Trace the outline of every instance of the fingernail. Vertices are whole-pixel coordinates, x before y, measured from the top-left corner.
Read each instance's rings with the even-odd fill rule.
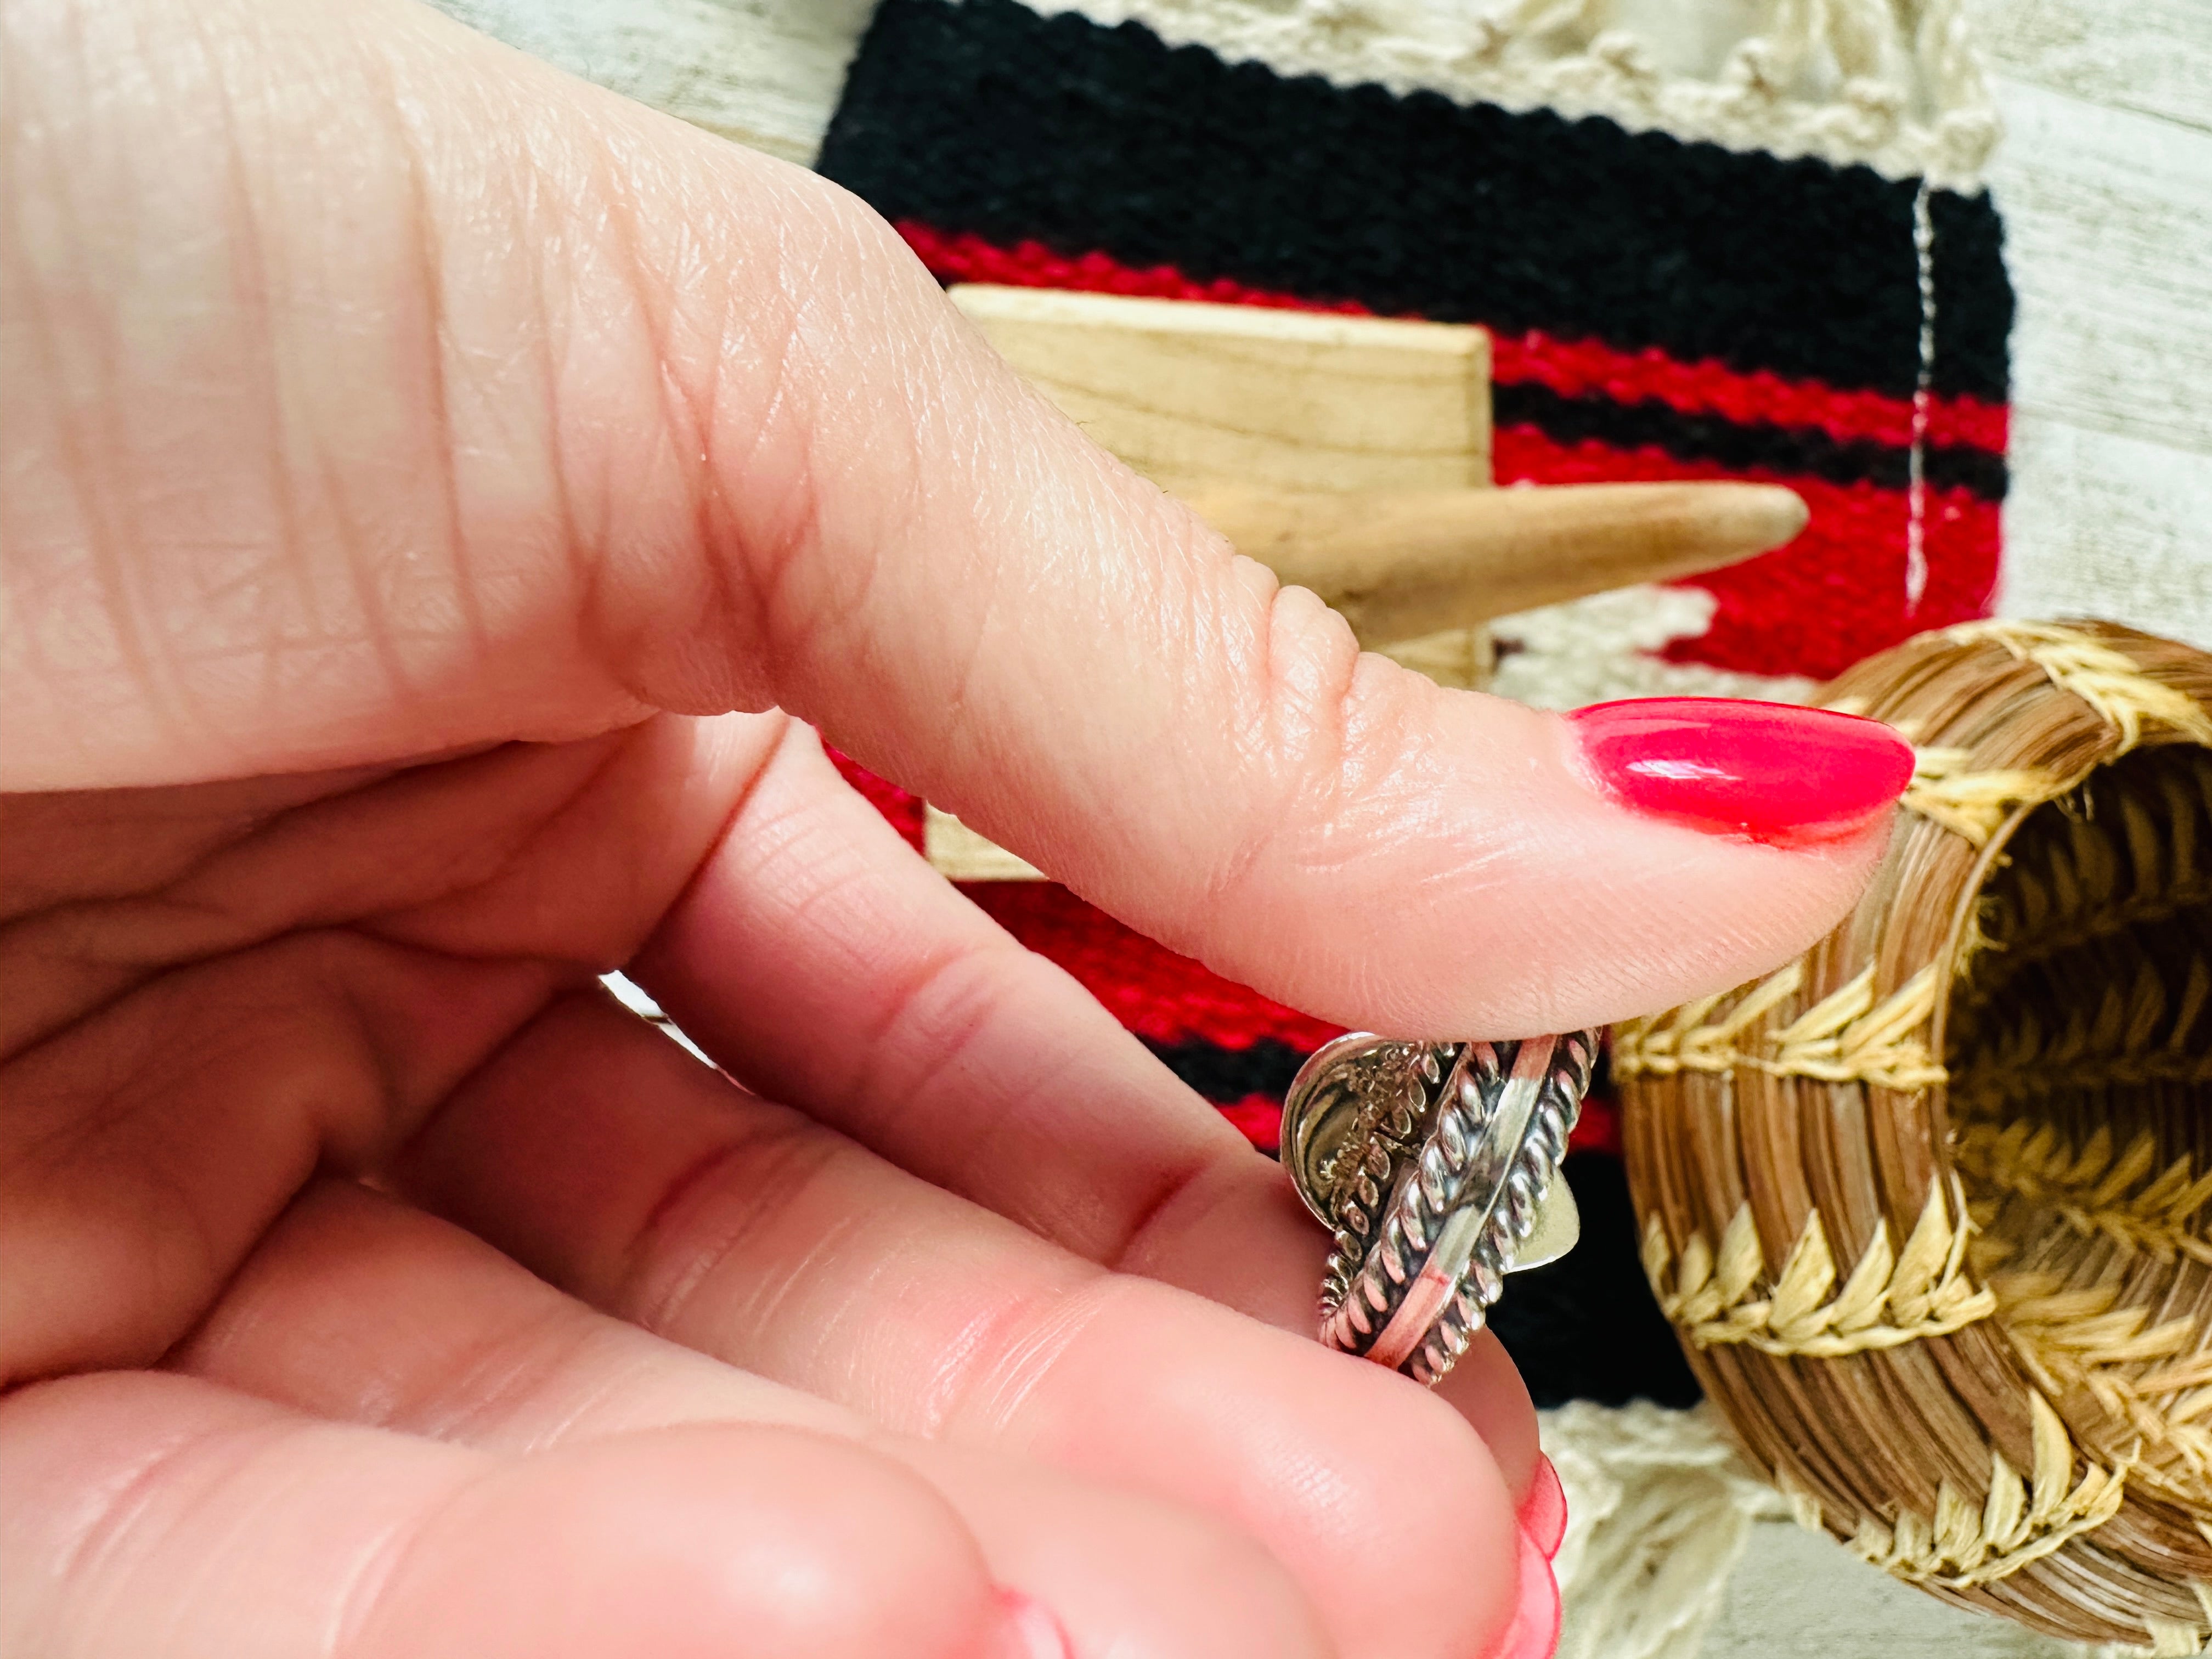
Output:
[[[1001,1588],[997,1594],[1002,1616],[1000,1638],[990,1659],[1071,1659],[1073,1651],[1063,1626],[1054,1611],[1035,1598],[1019,1591]]]
[[[1771,842],[1817,836],[1858,823],[1896,801],[1911,778],[1915,761],[1911,747],[1884,724],[1861,717],[1788,705],[1724,699],[1668,698],[1604,703],[1570,714],[1592,779],[1601,793],[1634,811],[1710,832]]]
[[[1522,1532],[1518,1559],[1518,1600],[1515,1615],[1494,1653],[1494,1659],[1553,1659],[1560,1637],[1561,1604],[1555,1577],[1537,1540]]]
[[[1557,1557],[1569,1517],[1564,1489],[1551,1460],[1539,1454],[1531,1486],[1519,1512],[1519,1526],[1536,1544],[1547,1560]]]

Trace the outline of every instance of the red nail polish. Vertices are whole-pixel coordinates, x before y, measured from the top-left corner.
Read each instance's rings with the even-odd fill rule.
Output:
[[[1560,1637],[1562,1608],[1556,1579],[1536,1540],[1522,1532],[1518,1561],[1518,1599],[1514,1616],[1493,1653],[1493,1659],[1553,1659]]]
[[[1547,1559],[1557,1557],[1569,1516],[1563,1487],[1551,1460],[1539,1454],[1531,1486],[1520,1510],[1519,1526],[1537,1545]]]
[[[1816,837],[1857,824],[1896,800],[1911,780],[1915,762],[1911,747],[1881,722],[1846,714],[1789,705],[1722,699],[1672,698],[1606,702],[1570,714],[1588,766],[1603,793],[1632,810],[1711,832],[1771,842]]]

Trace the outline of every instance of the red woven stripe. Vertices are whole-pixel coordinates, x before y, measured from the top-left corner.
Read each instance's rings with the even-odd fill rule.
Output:
[[[1097,251],[1066,257],[1030,240],[1007,249],[970,233],[948,234],[915,221],[899,221],[896,228],[939,278],[1013,286],[1028,286],[1362,315],[1372,314],[1370,308],[1355,301],[1321,301],[1250,288],[1225,278],[1200,283],[1165,264],[1141,270],[1127,266]]]
[[[1615,1100],[1595,1096],[1586,1100],[1569,1140],[1569,1150],[1603,1152],[1619,1157],[1623,1150],[1620,1109]]]
[[[1220,1103],[1218,1109],[1255,1146],[1273,1153],[1279,1146],[1282,1102],[1265,1095],[1253,1095],[1237,1102]]]
[[[1719,606],[1705,635],[1676,641],[1665,654],[1674,659],[1756,673],[1832,677],[1861,659],[1922,631],[1986,615],[1994,593],[1999,562],[1999,507],[1962,489],[1929,490],[1923,532],[1929,579],[1919,606],[1908,610],[1905,598],[1908,499],[1905,492],[1863,483],[1843,485],[1795,475],[1779,478],[1804,498],[1812,514],[1806,530],[1789,546],[1723,570],[1684,580],[1714,593]],[[1493,466],[1499,483],[1528,480],[1550,483],[1753,477],[1711,463],[1683,461],[1655,449],[1623,451],[1595,442],[1565,447],[1531,427],[1505,427],[1493,435]]]
[[[842,777],[878,810],[917,851],[924,847],[922,799],[872,774],[826,744],[825,751]]]
[[[1718,415],[1730,420],[1818,428],[1841,441],[1869,440],[1902,447],[1912,441],[1912,402],[1872,392],[1839,390],[1813,380],[1791,380],[1764,371],[1740,372],[1712,362],[1683,362],[1655,348],[1629,353],[1592,341],[1566,341],[1536,331],[1518,337],[1492,333],[1492,376],[1499,383],[1535,382],[1568,396],[1601,394],[1626,402],[1656,399],[1686,413]],[[1069,257],[1031,241],[1007,249],[968,234],[947,234],[914,222],[897,227],[933,272],[948,279],[1361,314],[1368,309],[1354,301],[1310,301],[1219,279],[1199,283],[1166,265],[1136,270],[1096,252]],[[2008,441],[2008,409],[1967,397],[1930,399],[1927,438],[1932,443],[1970,445],[2002,454]]]
[[[1593,341],[1563,341],[1534,331],[1526,336],[1492,335],[1492,376],[1500,384],[1533,381],[1567,396],[1604,395],[1622,402],[1657,400],[1685,413],[1717,415],[1734,421],[1819,429],[1840,441],[1869,440],[1903,447],[1913,441],[1911,402],[1872,392],[1838,390],[1814,381],[1792,381],[1765,371],[1739,372],[1710,362],[1684,363],[1654,348],[1629,354]],[[2008,409],[1975,399],[1954,398],[1930,399],[1927,439],[1930,443],[1969,445],[2002,454],[2008,443]]]

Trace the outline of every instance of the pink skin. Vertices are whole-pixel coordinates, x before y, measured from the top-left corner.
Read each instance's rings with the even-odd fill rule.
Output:
[[[1066,1632],[1059,1617],[1043,1603],[1021,1592],[1002,1591],[1000,1604],[1006,1616],[1006,1632],[1003,1659],[1075,1659]]]
[[[1541,1650],[1558,1626],[1542,1555],[1534,1413],[1501,1349],[1480,1341],[1435,1395],[1310,1340],[1321,1237],[1284,1180],[1069,981],[997,931],[838,781],[811,726],[1179,949],[1316,1014],[1407,1035],[1512,1036],[1608,1021],[1741,982],[1802,949],[1849,908],[1887,834],[1876,787],[1856,822],[1825,797],[1802,845],[1740,804],[1689,829],[1599,782],[1580,722],[1441,689],[1370,656],[1312,596],[1277,585],[1018,386],[881,222],[822,181],[585,88],[402,0],[91,0],[4,12],[11,100],[0,254],[1,708],[0,1006],[0,1649],[54,1656],[180,1649],[252,1658],[340,1639],[352,1656],[645,1654],[933,1659],[1038,1650],[1428,1659]],[[592,990],[594,973],[630,963],[720,1065],[703,1068]],[[1777,799],[1733,749],[1675,728],[1672,752]]]

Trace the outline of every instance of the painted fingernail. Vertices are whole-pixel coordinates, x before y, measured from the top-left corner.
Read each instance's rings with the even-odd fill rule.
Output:
[[[990,1659],[1072,1659],[1073,1650],[1062,1624],[1054,1611],[1035,1598],[1019,1591],[1001,1588],[997,1594],[1002,1617],[1000,1638]]]
[[[1548,1560],[1557,1556],[1568,1520],[1565,1496],[1556,1470],[1548,1458],[1539,1454],[1531,1486],[1519,1512],[1519,1526],[1536,1544]]]
[[[1554,1574],[1537,1540],[1520,1533],[1518,1600],[1514,1617],[1494,1651],[1494,1659],[1553,1659],[1559,1640],[1561,1624],[1561,1603]]]
[[[1576,711],[1570,715],[1592,780],[1602,793],[1632,810],[1714,833],[1771,842],[1815,837],[1859,823],[1894,802],[1911,779],[1915,758],[1909,744],[1879,721],[1829,711],[1729,699],[1668,698],[1603,703]]]

